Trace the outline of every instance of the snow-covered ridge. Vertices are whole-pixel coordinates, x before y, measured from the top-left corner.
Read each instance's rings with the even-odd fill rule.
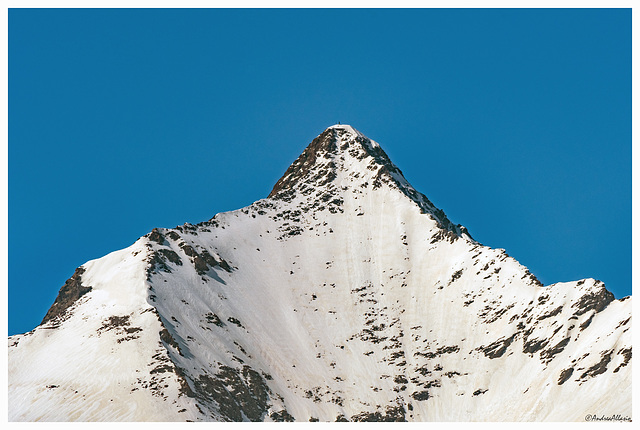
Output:
[[[321,132],[284,174],[268,197],[240,210],[222,213],[201,224],[155,229],[130,247],[81,266],[64,288],[48,319],[30,333],[9,337],[9,412],[11,420],[314,421],[510,421],[533,420],[582,421],[586,414],[631,416],[631,297],[615,300],[601,282],[592,279],[542,286],[536,277],[503,250],[481,246],[412,187],[379,146],[351,127],[339,124]]]

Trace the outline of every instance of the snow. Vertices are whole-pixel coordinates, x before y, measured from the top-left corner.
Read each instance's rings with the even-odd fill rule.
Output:
[[[11,375],[9,403],[9,419],[13,421],[137,421],[172,421],[180,418],[168,410],[163,401],[144,390],[132,388],[139,387],[138,378],[150,378],[151,353],[157,350],[157,334],[161,327],[154,314],[148,311],[145,271],[146,241],[141,239],[130,247],[85,264],[86,274],[82,281],[94,288],[73,312],[73,317],[63,323],[63,328],[55,329],[41,327],[29,334],[10,337],[9,345],[18,341],[18,346],[10,349],[9,371]],[[101,328],[110,317],[130,315],[131,327],[139,327],[142,335],[133,342],[117,342],[125,333]],[[177,382],[167,381],[170,391],[177,393]]]
[[[350,419],[362,413],[386,413],[389,407],[402,408],[408,421],[582,421],[587,413],[631,415],[630,361],[625,365],[624,351],[631,346],[631,299],[613,302],[603,310],[579,313],[581,299],[602,290],[594,279],[541,287],[531,280],[526,269],[502,250],[482,246],[465,235],[446,234],[427,202],[406,194],[413,189],[400,174],[393,172],[386,178],[366,150],[378,145],[347,124],[331,125],[340,141],[335,153],[319,156],[305,178],[295,185],[291,199],[263,199],[246,208],[217,215],[208,224],[158,230],[165,237],[161,244],[144,236],[130,247],[85,264],[81,283],[94,287],[58,328],[40,327],[30,333],[9,339],[9,419],[13,421],[56,420],[229,420],[222,408],[180,392],[180,377],[174,372],[152,372],[168,360],[186,374],[192,390],[203,375],[218,379],[225,368],[241,370],[246,366],[263,376],[271,392],[262,420],[270,420],[271,413],[285,410],[297,420],[335,421],[340,414]],[[228,262],[231,272],[212,264],[200,275],[187,245],[201,256],[206,252],[218,261]],[[125,340],[126,328],[102,329],[110,317],[129,315],[137,339]],[[147,279],[148,264],[160,252],[174,252],[181,264],[166,260],[167,270],[158,269]],[[600,362],[609,350],[612,357],[604,373],[581,379],[581,375]],[[490,359],[486,347],[514,335],[504,353]],[[524,352],[526,340],[547,340],[547,345],[532,353]],[[542,355],[568,336],[568,344],[547,362]],[[161,341],[158,333],[165,327],[181,349]],[[571,378],[559,385],[559,375],[569,367],[575,368]],[[332,173],[336,176],[322,187],[315,184]],[[164,378],[154,392],[152,381],[160,375]],[[429,399],[420,399],[420,392],[429,392]],[[389,181],[374,187],[379,177]]]

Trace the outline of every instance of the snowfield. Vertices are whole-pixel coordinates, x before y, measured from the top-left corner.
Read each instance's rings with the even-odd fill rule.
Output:
[[[44,322],[33,331],[9,338],[9,420],[14,421],[583,421],[587,414],[631,416],[631,296],[617,301],[601,282],[592,279],[542,286],[530,272],[501,249],[491,249],[476,242],[462,226],[454,224],[423,195],[412,188],[378,145],[348,125],[333,125],[318,136],[284,174],[268,197],[240,210],[219,214],[203,224],[155,229],[129,247],[83,265],[66,284]]]

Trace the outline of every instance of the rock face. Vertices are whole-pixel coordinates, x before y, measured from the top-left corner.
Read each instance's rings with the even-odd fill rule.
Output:
[[[411,186],[378,145],[348,125],[336,125],[319,135],[278,181],[268,197],[242,209],[220,214],[201,224],[155,229],[129,247],[83,265],[67,283],[41,325],[29,333],[9,337],[9,419],[13,421],[57,420],[106,421],[454,421],[584,420],[586,414],[631,416],[631,296],[617,301],[601,282],[591,279],[545,286],[503,250],[484,247]]]

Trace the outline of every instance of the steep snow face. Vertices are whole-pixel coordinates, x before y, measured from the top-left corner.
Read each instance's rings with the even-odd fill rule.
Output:
[[[125,421],[146,420],[163,421],[182,420],[194,415],[193,410],[177,413],[190,402],[181,395],[180,381],[172,374],[164,374],[166,370],[174,368],[159,337],[162,327],[158,313],[148,302],[146,273],[150,248],[146,245],[147,239],[140,239],[133,246],[87,263],[77,270],[73,278],[80,288],[90,290],[64,311],[48,319],[30,333],[9,337],[9,419],[15,421]],[[60,302],[62,292],[52,309]]]
[[[545,286],[503,250],[484,247],[411,186],[378,145],[348,125],[334,125],[318,136],[277,182],[268,198],[236,211],[219,214],[206,223],[154,230],[129,248],[84,265],[65,286],[44,323],[30,333],[9,338],[9,411],[11,420],[91,420],[352,421],[583,420],[586,414],[631,416],[631,297],[616,301],[601,282],[591,279]]]

